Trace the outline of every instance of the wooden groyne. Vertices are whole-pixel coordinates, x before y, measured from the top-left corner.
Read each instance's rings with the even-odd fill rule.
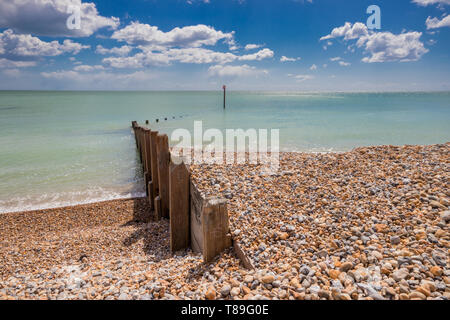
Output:
[[[228,203],[226,199],[210,197],[204,198],[191,179],[189,166],[181,161],[174,161],[169,149],[168,136],[141,126],[134,120],[132,126],[135,136],[137,148],[144,172],[144,177],[149,208],[149,219],[152,215],[155,220],[165,218],[170,220],[170,247],[173,252],[191,247],[194,252],[202,253],[204,262],[210,262],[220,253],[233,245],[230,232],[227,207]]]

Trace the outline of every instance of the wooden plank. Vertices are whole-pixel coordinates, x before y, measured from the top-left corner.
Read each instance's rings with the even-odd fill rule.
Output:
[[[190,187],[190,191],[191,195],[190,200],[190,226],[191,246],[192,250],[197,253],[203,253],[203,238],[202,217],[203,203],[203,199],[200,193],[193,182],[191,180]]]
[[[231,239],[231,234],[229,233],[229,229],[227,207],[227,201],[224,199],[207,199],[204,204],[202,214],[203,240],[203,258],[206,263],[210,262],[219,254],[227,248],[231,247],[232,244]]]
[[[154,205],[154,201],[155,197],[153,191],[153,183],[154,182],[150,181],[147,188],[149,193],[148,196],[148,201],[150,206],[150,210],[155,210]]]
[[[138,125],[135,127],[135,131],[136,145],[138,153],[140,152],[139,137],[139,127]]]
[[[132,121],[132,125],[133,133],[135,137],[135,138],[136,148],[137,146],[137,138],[136,133],[137,121]]]
[[[150,129],[146,129],[144,130],[145,140],[145,155],[146,153],[145,160],[145,170],[149,175],[149,179],[147,182],[151,181],[151,136],[151,131]]]
[[[146,129],[144,128],[142,128],[141,136],[142,144],[142,167],[145,175],[145,172],[148,172],[147,167],[147,160],[146,162],[147,153],[146,146],[147,148],[146,139]]]
[[[144,135],[144,129],[141,127],[139,127],[140,146],[140,150],[141,162],[143,168],[144,154],[145,150]]]
[[[145,172],[144,175],[144,180],[146,191],[146,196],[148,197],[150,193],[148,187],[151,180],[150,175],[148,172]]]
[[[154,205],[155,211],[154,209],[155,216],[155,220],[158,221],[161,219],[161,201],[160,196],[156,196],[154,201]]]
[[[137,127],[138,146],[139,158],[142,163],[142,148],[141,131],[141,127]]]
[[[151,131],[150,134],[151,164],[150,168],[151,168],[152,185],[153,189],[153,197],[155,197],[159,195],[159,190],[158,171],[157,150],[156,142],[158,133],[157,131]]]
[[[184,163],[177,165],[171,162],[169,173],[169,196],[170,202],[169,206],[170,212],[170,243],[171,251],[173,252],[187,248],[189,245],[190,236],[189,217],[189,188],[190,174],[188,169]]]
[[[168,135],[158,135],[156,140],[157,142],[158,173],[159,190],[159,194],[161,201],[161,209],[162,217],[169,218],[170,214],[169,209],[169,170],[170,156],[168,142]]]
[[[244,250],[241,247],[238,241],[234,241],[233,239],[233,248],[237,256],[241,261],[246,269],[253,270],[254,268],[254,267],[251,261],[248,257]]]

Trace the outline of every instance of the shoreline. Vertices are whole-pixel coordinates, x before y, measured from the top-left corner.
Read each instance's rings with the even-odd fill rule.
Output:
[[[51,209],[0,214],[0,254],[3,258],[0,267],[0,299],[203,299],[212,297],[216,299],[365,300],[450,300],[450,237],[449,226],[450,218],[449,167],[450,143],[434,146],[366,147],[342,154],[282,153],[279,174],[269,177],[259,174],[257,165],[242,166],[196,165],[191,167],[192,179],[205,196],[227,197],[230,231],[255,268],[248,271],[230,248],[208,264],[203,264],[201,256],[188,249],[172,255],[170,251],[169,223],[165,218],[160,221],[135,222],[149,213],[145,198],[108,201]]]
[[[59,209],[63,208],[74,207],[82,205],[93,204],[111,201],[120,200],[128,200],[140,198],[144,198],[146,193],[141,193],[141,196],[136,195],[132,195],[129,197],[114,197],[106,199],[94,199],[90,200],[82,201],[78,203],[63,205],[51,205],[44,207],[39,207],[39,205],[35,208],[24,210],[19,209],[11,211],[3,211],[0,207],[0,215],[4,214],[15,213],[23,213],[46,210],[55,209]],[[343,154],[355,152],[359,149],[372,148],[398,148],[421,147],[428,147],[446,145],[450,145],[450,142],[440,144],[424,145],[378,145],[368,146],[356,147],[349,151],[294,151],[279,151],[281,157],[284,154],[316,155],[339,154]]]

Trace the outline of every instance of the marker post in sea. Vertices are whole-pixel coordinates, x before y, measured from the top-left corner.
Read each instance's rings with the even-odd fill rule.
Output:
[[[225,110],[226,106],[226,85],[223,85],[223,93],[224,91],[223,96],[223,107]]]

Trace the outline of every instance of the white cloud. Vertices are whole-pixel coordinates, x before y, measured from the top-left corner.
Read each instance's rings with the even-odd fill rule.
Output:
[[[15,61],[3,58],[0,58],[0,68],[10,68],[14,67],[15,68],[19,68],[35,66],[37,62],[33,61]]]
[[[310,68],[310,70],[314,71],[317,70],[317,65],[313,64]]]
[[[300,57],[296,58],[292,58],[284,56],[283,55],[280,59],[280,62],[294,62],[300,60],[302,59]]]
[[[311,80],[315,78],[313,75],[303,74],[296,75],[294,74],[288,74],[289,77],[293,77],[298,82],[303,82],[309,80]]]
[[[347,22],[343,25],[345,26],[334,28],[332,31],[329,35],[321,37],[320,39],[321,41],[336,38],[344,37],[344,40],[351,40],[359,38],[368,35],[368,30],[366,25],[362,23],[358,22],[353,25],[351,23]]]
[[[27,34],[15,34],[10,28],[1,33],[0,34],[0,55],[1,55],[7,58],[30,57],[51,56],[57,56],[66,53],[78,54],[81,50],[89,48],[91,46],[77,43],[67,39],[60,43],[57,41],[46,42]]]
[[[342,58],[340,57],[334,57],[329,59],[331,60],[329,61],[333,61],[333,62],[342,60]]]
[[[314,76],[310,75],[297,75],[293,77],[299,82],[303,82],[305,81],[314,79]]]
[[[256,75],[266,74],[269,72],[266,70],[261,70],[254,68],[256,67],[249,66],[245,64],[240,66],[222,65],[217,65],[209,67],[208,72],[210,76],[229,77],[255,76]]]
[[[183,63],[202,64],[217,63],[221,64],[231,62],[237,59],[235,54],[229,53],[217,52],[209,49],[199,48],[185,48],[181,49],[171,49],[162,54],[166,54],[170,62],[171,61],[175,61]]]
[[[339,65],[342,66],[346,67],[351,65],[352,64],[344,61],[339,61]]]
[[[381,32],[379,33],[373,33],[369,36],[362,38],[358,41],[358,47],[364,46],[366,51],[370,53],[371,57],[365,57],[361,60],[367,63],[401,61],[399,62],[417,61],[428,51],[420,40],[422,33],[420,32],[411,32],[395,35],[389,32]]]
[[[172,62],[188,63],[193,64],[209,64],[213,63],[218,64],[224,64],[236,61],[259,61],[263,59],[273,57],[274,52],[269,49],[264,49],[254,54],[239,56],[229,52],[219,52],[203,48],[174,48],[162,51],[153,51],[144,47],[139,48],[144,51],[130,57],[111,57],[103,59],[103,62],[115,68],[139,68],[152,65],[168,65]]]
[[[431,29],[433,29],[445,27],[450,27],[450,15],[445,16],[447,17],[442,18],[442,20],[439,20],[439,19],[435,17],[435,18],[428,17],[426,21],[426,25],[428,30]]]
[[[255,60],[260,61],[267,58],[271,58],[274,56],[274,52],[272,50],[265,48],[253,54],[245,55],[238,57],[238,60],[248,61],[252,61]]]
[[[124,41],[131,44],[149,45],[163,47],[198,47],[206,45],[214,45],[220,40],[230,41],[233,40],[234,32],[225,33],[221,31],[217,31],[212,27],[204,25],[187,26],[181,28],[177,27],[168,32],[164,32],[160,30],[155,26],[134,22],[124,28],[114,32],[111,38],[120,41]]]
[[[114,55],[125,56],[129,54],[132,51],[133,47],[126,45],[125,45],[121,47],[114,47],[110,49],[104,48],[103,46],[99,45],[97,45],[96,49],[96,53],[103,55],[111,54]]]
[[[194,3],[199,2],[207,4],[211,3],[210,2],[210,0],[186,0],[187,3],[191,5]]]
[[[445,4],[449,5],[450,4],[450,0],[412,0],[412,2],[417,4],[421,6],[426,6],[436,4]]]
[[[103,59],[102,62],[111,66],[115,68],[140,68],[151,65],[170,65],[170,59],[167,55],[160,53],[155,53],[151,52],[145,53],[142,52],[130,57],[111,57]]]
[[[99,29],[107,27],[115,30],[119,24],[119,19],[112,17],[108,18],[100,15],[94,3],[82,3],[81,0],[2,0],[0,3],[0,28],[9,28],[21,33],[27,33],[36,35],[47,36],[85,37],[90,36]],[[76,29],[72,30],[68,29],[66,24],[67,20],[70,15],[67,11],[69,4],[81,7],[81,29]]]
[[[107,88],[110,90],[129,88],[134,90],[139,89],[149,89],[149,81],[155,79],[156,75],[152,73],[141,71],[130,73],[118,73],[102,71],[88,72],[79,73],[79,72],[71,70],[60,70],[62,71],[48,72],[42,72],[41,75],[44,79],[54,80],[58,80],[58,84],[62,87],[79,88],[77,89]]]
[[[402,62],[419,60],[428,51],[420,40],[422,32],[406,32],[396,35],[389,32],[379,32],[369,31],[364,24],[358,22],[353,25],[347,22],[344,26],[333,29],[330,34],[321,38],[323,40],[340,37],[347,41],[353,40],[357,40],[356,44],[358,48],[364,48],[364,51],[370,55],[361,60],[366,63],[383,62],[389,62],[398,61]]]
[[[257,49],[263,46],[264,45],[256,44],[247,44],[244,49],[248,51],[248,50],[252,50]]]
[[[88,65],[79,65],[73,68],[74,71],[89,72],[91,72],[97,70],[102,70],[105,68],[101,65],[92,65],[94,66]]]

